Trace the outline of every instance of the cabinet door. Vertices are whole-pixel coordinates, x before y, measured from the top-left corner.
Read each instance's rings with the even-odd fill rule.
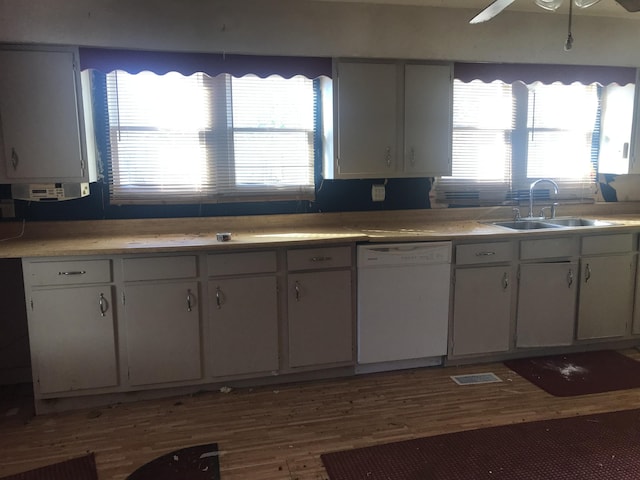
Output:
[[[176,282],[164,284],[144,284],[130,285],[125,288],[125,307],[129,377],[130,385],[156,384],[197,379],[201,377],[200,330],[198,299],[198,284],[194,282]]]
[[[539,347],[565,345],[573,344],[575,325],[575,316],[578,279],[577,263],[543,263],[541,264],[523,264],[520,268],[520,277],[519,284],[516,335],[516,347]]]
[[[450,65],[420,65],[410,64],[405,66],[405,92],[404,157],[404,173],[411,175],[434,176],[451,175],[452,115],[452,74]]]
[[[338,64],[337,91],[337,118],[338,134],[336,176],[340,178],[372,178],[392,175],[396,170],[397,146],[397,69],[395,64],[376,63],[342,62]]]
[[[353,361],[353,320],[350,270],[289,274],[288,284],[289,350],[289,363],[291,367],[297,367]]]
[[[467,268],[458,268],[455,274],[452,355],[465,355],[508,351],[510,346],[512,271],[511,266],[493,266],[491,267]]]
[[[212,279],[208,285],[209,313],[212,335],[212,358],[211,371],[214,376],[220,376],[273,371],[279,368],[278,343],[278,313],[276,276],[227,279]]]
[[[586,339],[616,337],[625,335],[627,331],[627,326],[631,318],[633,286],[633,264],[631,255],[612,255],[599,257],[583,257],[580,262],[580,272],[581,278],[579,298],[578,326],[577,335],[578,339]]]
[[[29,312],[29,323],[30,343],[34,365],[34,379],[37,383],[36,390],[43,394],[76,390],[116,386],[118,382],[114,321],[113,315],[111,286],[93,286],[61,288],[31,291],[32,307]]]
[[[41,181],[87,181],[84,170],[80,131],[79,100],[73,51],[0,50],[0,117],[2,132],[4,165],[5,183],[25,183]]]

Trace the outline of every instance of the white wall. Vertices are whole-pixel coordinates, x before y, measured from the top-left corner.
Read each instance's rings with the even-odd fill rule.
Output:
[[[563,50],[567,27],[567,15],[548,12],[527,13],[506,11],[492,21],[470,26],[467,21],[475,14],[474,10],[423,7],[333,3],[308,0],[58,0],[0,0],[0,42],[52,43],[154,49],[205,51],[235,53],[381,57],[459,60],[640,66],[640,14],[629,14],[629,19],[580,16],[574,19],[574,49],[568,53]]]

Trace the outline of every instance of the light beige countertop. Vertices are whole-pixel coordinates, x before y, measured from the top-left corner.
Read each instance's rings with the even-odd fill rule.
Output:
[[[531,238],[577,232],[586,233],[624,231],[640,231],[640,203],[607,203],[593,205],[563,206],[559,216],[577,216],[614,222],[615,226],[606,226],[547,229],[536,231],[516,231],[493,225],[492,221],[511,219],[511,207],[330,213],[255,216],[125,220],[62,221],[56,222],[0,222],[0,258],[117,254],[130,254],[199,251],[218,251],[285,246],[307,246],[359,242],[389,242],[465,240],[496,238]],[[231,232],[231,241],[219,242],[216,238],[217,232]]]

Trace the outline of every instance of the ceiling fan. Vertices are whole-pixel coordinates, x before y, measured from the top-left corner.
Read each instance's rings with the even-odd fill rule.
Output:
[[[495,17],[516,0],[495,0],[472,19],[469,23],[473,24],[485,22]],[[548,10],[555,11],[563,4],[563,0],[533,0],[537,5]],[[640,11],[640,0],[614,0],[629,12],[636,12]],[[587,8],[599,2],[601,0],[569,0],[571,8],[574,4],[579,8]]]
[[[495,17],[516,0],[494,0],[491,4],[484,9],[471,19],[469,23],[474,24],[485,22]],[[569,0],[569,11],[568,34],[564,47],[566,51],[570,50],[573,44],[572,27],[573,6],[580,8],[587,8],[599,2],[601,0]],[[555,11],[562,5],[564,0],[534,0],[535,4],[546,10]],[[640,0],[614,0],[629,12],[640,12]]]

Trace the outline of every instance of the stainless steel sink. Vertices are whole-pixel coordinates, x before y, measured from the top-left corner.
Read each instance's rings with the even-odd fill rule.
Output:
[[[587,226],[603,226],[612,225],[612,223],[600,220],[589,219],[579,218],[556,218],[554,219],[543,220],[545,221],[543,222],[555,225],[572,227]]]
[[[526,230],[556,228],[560,226],[536,220],[518,220],[516,221],[493,222],[492,224],[498,226],[504,227],[517,230]]]
[[[492,225],[508,228],[514,230],[529,230],[548,229],[568,227],[571,228],[576,227],[601,226],[614,225],[613,223],[600,220],[571,217],[564,217],[566,218],[542,219],[525,219],[509,221],[505,221],[491,222]]]

